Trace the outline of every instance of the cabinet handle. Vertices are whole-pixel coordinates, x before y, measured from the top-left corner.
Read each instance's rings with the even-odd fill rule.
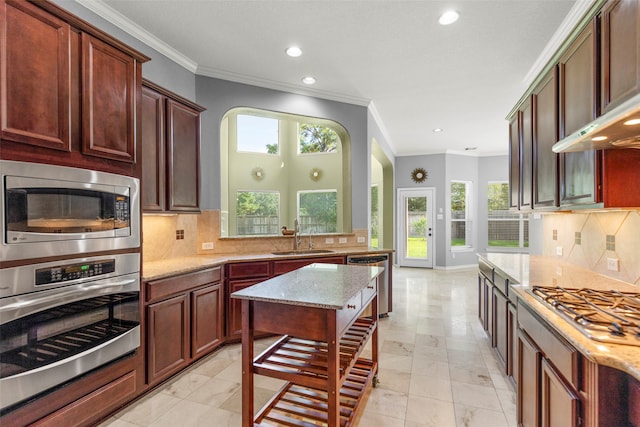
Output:
[[[349,308],[354,309],[356,308],[356,305],[352,305],[348,304],[347,306],[348,310]]]
[[[369,289],[374,289],[374,287],[370,285],[366,287]]]

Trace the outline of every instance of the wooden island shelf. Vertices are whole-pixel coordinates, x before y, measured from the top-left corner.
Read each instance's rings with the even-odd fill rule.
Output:
[[[378,335],[377,278],[385,270],[379,267],[323,264],[313,264],[233,293],[232,297],[242,299],[242,404],[243,426],[277,425],[290,426],[352,426],[360,414],[368,392],[377,381],[378,359]],[[262,409],[255,418],[253,405],[254,373],[288,381],[283,387]],[[256,331],[283,336],[254,360],[254,336]],[[361,357],[363,349],[371,340],[371,359]],[[371,317],[363,317],[366,307],[371,307]]]

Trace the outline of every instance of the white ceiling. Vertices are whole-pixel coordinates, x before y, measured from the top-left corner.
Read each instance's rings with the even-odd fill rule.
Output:
[[[116,18],[121,14],[137,26],[157,39],[180,58],[184,66],[199,74],[342,101],[371,107],[393,151],[397,156],[451,152],[465,152],[466,147],[478,147],[473,155],[507,154],[508,141],[506,117],[543,64],[545,48],[558,28],[562,29],[586,0],[560,0],[460,0],[444,1],[422,0],[179,0],[103,0],[100,7]],[[460,20],[451,26],[440,26],[436,19],[448,7],[460,12]],[[302,47],[303,55],[298,58],[287,57],[283,50],[291,45]],[[301,77],[312,74],[318,81],[312,88],[302,85]],[[76,0],[87,6],[95,0]],[[443,133],[433,133],[433,128],[443,128]]]

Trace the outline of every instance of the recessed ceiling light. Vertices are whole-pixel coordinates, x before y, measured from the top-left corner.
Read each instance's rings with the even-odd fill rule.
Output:
[[[286,54],[291,57],[297,57],[301,56],[302,52],[302,51],[299,47],[295,46],[291,46],[285,50]]]
[[[441,128],[436,128],[432,130],[434,133],[438,133],[443,132],[443,129]]]
[[[597,136],[592,138],[592,141],[596,142],[601,141],[603,141],[607,139],[607,136]]]
[[[624,125],[636,125],[640,124],[640,119],[631,119],[629,120],[624,122]]]
[[[316,83],[316,79],[314,77],[310,76],[307,76],[302,79],[303,84],[312,85]]]
[[[453,23],[457,21],[459,17],[459,13],[453,10],[450,10],[445,12],[439,17],[438,22],[442,25],[448,25]]]

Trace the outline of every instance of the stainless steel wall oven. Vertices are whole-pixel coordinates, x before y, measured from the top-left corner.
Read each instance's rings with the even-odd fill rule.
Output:
[[[135,352],[140,346],[140,229],[139,179],[96,171],[52,165],[0,160],[1,212],[2,239],[0,247],[0,413],[6,413],[82,375]]]
[[[139,269],[140,257],[138,253],[130,253],[90,257],[22,266],[0,270],[0,378],[0,409],[4,410],[136,350],[140,344],[140,323],[139,302],[140,284]]]

